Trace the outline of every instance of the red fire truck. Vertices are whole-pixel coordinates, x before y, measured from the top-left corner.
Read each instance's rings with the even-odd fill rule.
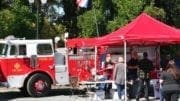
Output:
[[[93,76],[91,71],[94,66],[94,60],[95,54],[93,53],[94,51],[92,48],[88,50],[93,52],[87,52],[87,49],[85,50],[82,49],[80,53],[78,54],[71,54],[70,49],[65,48],[55,49],[53,43],[54,42],[50,39],[35,40],[15,39],[9,39],[7,40],[0,40],[0,82],[1,86],[5,86],[11,88],[18,88],[23,91],[27,93],[31,96],[38,97],[47,95],[50,89],[52,84],[55,85],[69,85],[70,83],[70,78],[73,77],[77,77],[79,82],[80,81],[85,81],[92,80]]]

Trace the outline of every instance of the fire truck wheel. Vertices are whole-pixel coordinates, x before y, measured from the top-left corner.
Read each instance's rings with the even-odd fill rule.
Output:
[[[33,75],[32,75],[29,79],[27,83],[27,91],[30,96],[35,97],[39,97],[44,96],[48,94],[51,87],[51,85],[50,78],[43,74],[38,73]]]

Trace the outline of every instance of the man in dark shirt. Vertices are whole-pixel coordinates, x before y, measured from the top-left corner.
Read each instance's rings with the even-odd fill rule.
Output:
[[[148,59],[148,55],[147,52],[144,52],[143,54],[143,58],[144,59],[140,60],[139,65],[139,70],[138,75],[139,79],[139,83],[136,97],[136,100],[139,101],[139,99],[141,95],[142,92],[141,92],[143,88],[143,87],[145,83],[145,90],[144,88],[145,96],[146,100],[149,101],[148,94],[148,88],[150,87],[149,84],[150,86],[149,81],[150,81],[149,74],[150,71],[153,70],[153,65],[152,61]]]
[[[134,97],[136,94],[135,90],[136,86],[134,85],[136,85],[137,77],[137,71],[139,60],[138,59],[138,55],[136,50],[135,47],[131,47],[130,50],[130,54],[131,58],[130,59],[127,63],[127,78],[128,82],[127,80],[128,84],[127,82],[128,91],[127,91],[129,98],[134,98]]]
[[[127,76],[128,80],[133,80],[133,81],[137,79],[137,73],[138,63],[138,59],[136,58],[132,58],[128,61],[127,66],[128,64],[128,71]]]

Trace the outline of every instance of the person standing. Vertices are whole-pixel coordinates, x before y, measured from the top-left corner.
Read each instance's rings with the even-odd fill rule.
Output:
[[[136,94],[136,91],[135,91],[137,84],[137,70],[139,61],[137,52],[135,47],[131,47],[130,50],[130,56],[131,58],[130,59],[127,63],[127,89],[128,87],[127,93],[129,98],[134,98]]]
[[[113,77],[114,81],[117,86],[117,90],[119,98],[119,99],[123,99],[123,98],[125,91],[124,92],[125,86],[125,71],[124,62],[123,64],[124,60],[123,57],[119,57],[118,60],[118,61],[115,65],[115,67],[113,73]]]
[[[138,75],[139,73],[138,77],[139,81],[138,86],[136,98],[137,101],[139,101],[140,96],[141,96],[144,85],[145,85],[144,91],[145,95],[144,95],[147,101],[149,101],[148,94],[149,89],[148,91],[148,89],[150,86],[149,82],[150,80],[149,74],[152,69],[153,71],[153,65],[152,61],[148,59],[148,55],[147,52],[144,52],[143,55],[143,59],[139,61],[139,70]]]
[[[165,100],[168,101],[178,101],[178,94],[180,94],[180,73],[179,75],[180,70],[177,68],[176,67],[175,62],[172,60],[171,60],[168,65],[167,67],[168,69],[162,73],[160,78],[160,82],[162,85],[162,89],[164,96]]]
[[[137,78],[137,71],[139,60],[138,61],[138,56],[137,52],[136,52],[134,47],[133,46],[130,50],[131,54],[131,58],[127,63],[127,70],[128,68],[127,77],[128,81],[130,81],[133,85],[134,82]]]
[[[111,59],[111,54],[107,53],[109,54],[106,54],[106,58],[104,64],[102,68],[103,74],[102,73],[103,77],[98,81],[103,81],[110,80],[112,76],[113,72],[112,69],[113,71],[114,65],[114,64]],[[100,90],[104,90],[105,92],[105,99],[107,99],[111,98],[110,90],[112,86],[111,84],[105,83],[101,83],[98,85]]]
[[[160,70],[161,72],[166,71],[167,67],[168,64],[171,58],[170,54],[168,54],[164,57],[166,58],[162,58],[160,63],[161,65],[161,69]],[[164,95],[162,90],[162,86],[160,82],[160,101],[164,101]]]
[[[99,58],[99,69],[102,69],[104,66],[104,64],[106,60],[107,50],[108,50],[107,47],[105,47],[101,46],[98,50]]]
[[[114,63],[112,61],[111,54],[107,54],[106,56],[106,60],[104,64],[103,72],[103,76],[105,80],[109,80],[112,79],[113,70],[114,66]],[[105,94],[105,98],[109,99],[110,97],[111,99],[111,95],[110,90],[112,87],[112,85],[107,83],[106,82],[104,86]]]

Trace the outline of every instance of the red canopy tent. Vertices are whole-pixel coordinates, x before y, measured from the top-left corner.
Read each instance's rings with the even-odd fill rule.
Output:
[[[107,35],[100,38],[81,38],[71,39],[67,41],[67,46],[70,47],[79,47],[96,46],[100,46],[105,45],[103,46],[118,45],[124,45],[124,65],[126,69],[126,58],[127,56],[126,51],[127,45],[148,45],[171,44],[180,43],[180,30],[169,26],[151,17],[145,13],[143,13],[140,15],[130,23],[123,27]]]
[[[145,13],[143,13],[140,15],[130,23],[123,27],[101,38],[100,39],[97,43],[97,45],[104,45],[108,46],[117,45],[124,45],[124,66],[126,69],[127,53],[127,45],[141,45],[145,46],[150,45],[156,45],[173,44],[180,43],[180,35],[179,30],[169,26],[161,22],[156,20]],[[126,76],[126,72],[125,70],[125,74]],[[158,61],[158,56],[157,59]],[[126,86],[125,87],[126,89]]]
[[[143,13],[140,15],[130,23],[123,27],[101,38],[97,44],[100,45],[123,45],[123,41],[121,40],[125,40],[126,41],[128,45],[135,45],[133,44],[140,45],[148,45],[165,44],[169,44],[180,43],[180,34],[178,30],[163,23],[151,17],[145,13]]]

